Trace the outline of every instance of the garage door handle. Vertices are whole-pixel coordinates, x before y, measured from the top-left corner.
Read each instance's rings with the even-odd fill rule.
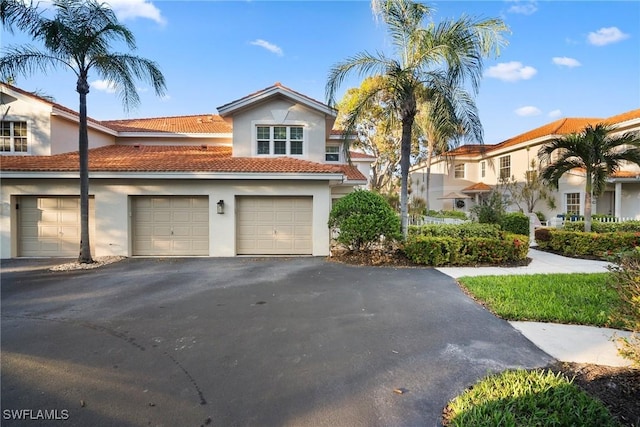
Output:
[[[273,230],[273,234],[276,235],[277,235],[277,229],[274,228]]]

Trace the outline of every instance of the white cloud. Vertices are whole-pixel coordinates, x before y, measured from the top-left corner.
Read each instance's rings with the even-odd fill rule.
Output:
[[[537,73],[536,69],[530,66],[524,66],[521,62],[515,61],[505,63],[501,63],[491,67],[485,72],[485,76],[499,79],[504,81],[513,82],[520,80],[527,80],[533,77]]]
[[[530,15],[537,11],[537,0],[510,0],[507,2],[513,4],[508,8],[507,13]]]
[[[578,67],[582,65],[580,62],[573,58],[565,57],[553,57],[552,60],[554,64],[562,66],[570,67],[570,68],[574,67]]]
[[[549,118],[558,118],[562,117],[562,111],[558,109],[550,111],[548,114],[547,114]]]
[[[590,32],[587,37],[590,44],[597,46],[603,46],[609,44],[618,42],[625,39],[629,38],[629,35],[624,33],[616,27],[609,27],[607,28],[602,28],[595,32]]]
[[[108,3],[115,13],[119,20],[124,20],[140,18],[150,19],[162,25],[166,24],[165,18],[161,15],[161,11],[153,4],[146,0],[108,0]]]
[[[97,80],[90,83],[90,86],[95,89],[99,91],[102,91],[111,94],[116,92],[116,88],[114,83],[112,81],[104,80]]]
[[[536,107],[532,106],[525,106],[515,110],[515,112],[518,116],[529,117],[533,116],[537,116],[541,114],[541,110]]]
[[[279,56],[283,56],[284,55],[283,51],[280,47],[262,39],[257,39],[249,43],[252,45],[259,46]]]

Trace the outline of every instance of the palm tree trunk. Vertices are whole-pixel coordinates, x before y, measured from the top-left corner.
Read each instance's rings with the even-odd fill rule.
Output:
[[[592,218],[592,176],[588,171],[586,175],[585,198],[584,215],[585,219],[584,224],[584,232],[591,232]]]
[[[94,263],[90,251],[89,228],[89,176],[88,153],[88,139],[87,116],[87,110],[86,99],[89,92],[89,86],[86,78],[79,77],[77,84],[77,90],[79,94],[80,107],[79,110],[79,164],[80,186],[81,237],[80,244],[80,249],[78,263]]]
[[[400,162],[401,170],[401,189],[400,200],[401,222],[402,232],[405,239],[408,235],[408,179],[410,163],[412,129],[414,117],[410,116],[402,119],[401,154]]]

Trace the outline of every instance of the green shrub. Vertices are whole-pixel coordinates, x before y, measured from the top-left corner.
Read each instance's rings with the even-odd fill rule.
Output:
[[[356,190],[336,202],[330,213],[328,225],[338,230],[337,242],[352,250],[361,250],[368,249],[372,244],[379,243],[383,237],[389,242],[401,239],[400,224],[400,218],[386,200],[378,194],[362,190]]]
[[[608,222],[592,221],[592,226],[591,231],[598,233],[627,232],[640,232],[640,221],[612,222]],[[567,231],[584,231],[584,221],[577,221],[573,222],[569,221],[564,223],[564,229]]]
[[[604,259],[612,255],[622,252],[631,250],[640,245],[640,233],[623,232],[607,233],[590,233],[571,231],[552,229],[544,229],[545,231],[538,229],[535,234],[536,241],[541,249],[549,249],[568,256],[586,256],[599,257]]]
[[[615,320],[621,320],[633,333],[629,339],[623,338],[620,339],[622,346],[620,353],[625,357],[631,360],[636,367],[640,367],[640,248],[636,247],[634,250],[620,254],[616,259],[615,265],[609,268],[611,275],[609,283],[617,292],[620,297],[625,303],[620,318]]]
[[[498,225],[494,224],[484,224],[469,222],[461,224],[432,224],[420,226],[413,226],[409,227],[409,236],[453,237],[456,238],[471,237],[491,237],[500,238],[502,234]]]
[[[529,217],[522,213],[518,212],[512,213],[507,213],[502,216],[499,223],[504,231],[516,234],[529,235],[529,224],[530,222]]]
[[[528,237],[523,235],[505,234],[502,238],[490,237],[451,237],[416,235],[410,236],[404,246],[405,253],[409,259],[416,263],[434,266],[451,265],[503,264],[510,262],[525,260],[528,252]]]
[[[544,213],[541,211],[536,211],[535,213],[539,220],[539,221],[543,222],[546,221],[546,217]]]
[[[468,218],[466,213],[462,211],[452,210],[440,210],[442,211],[429,210],[427,214],[429,216],[439,218],[449,218],[466,220]]]

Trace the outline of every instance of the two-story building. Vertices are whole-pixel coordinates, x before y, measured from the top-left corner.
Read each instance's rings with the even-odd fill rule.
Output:
[[[327,223],[332,201],[367,183],[368,168],[373,158],[356,154],[351,165],[344,158],[341,133],[333,129],[337,111],[322,103],[277,83],[272,86],[218,107],[218,114],[107,121],[89,120],[90,218],[90,239],[93,256],[170,256],[305,255],[324,256],[329,254],[330,234]],[[2,258],[50,256],[75,258],[79,250],[79,196],[78,115],[75,111],[12,86],[1,84],[0,170],[1,175],[0,251]]]
[[[539,168],[538,149],[552,139],[580,132],[588,125],[605,123],[614,128],[613,136],[626,132],[640,132],[640,108],[608,118],[563,118],[496,144],[474,145],[463,145],[436,157],[432,163],[428,195],[426,187],[426,164],[416,165],[411,171],[412,197],[428,198],[431,210],[461,210],[467,212],[484,198],[505,178],[523,182],[526,176]],[[624,218],[640,219],[640,167],[627,163],[622,169],[609,178],[605,192],[593,201],[592,212]],[[562,213],[583,214],[585,197],[585,172],[577,169],[565,174],[559,183],[559,189],[553,192],[555,208],[551,210],[544,201],[538,201],[534,211],[542,211],[548,219]],[[517,210],[517,206],[511,205],[510,210]]]

